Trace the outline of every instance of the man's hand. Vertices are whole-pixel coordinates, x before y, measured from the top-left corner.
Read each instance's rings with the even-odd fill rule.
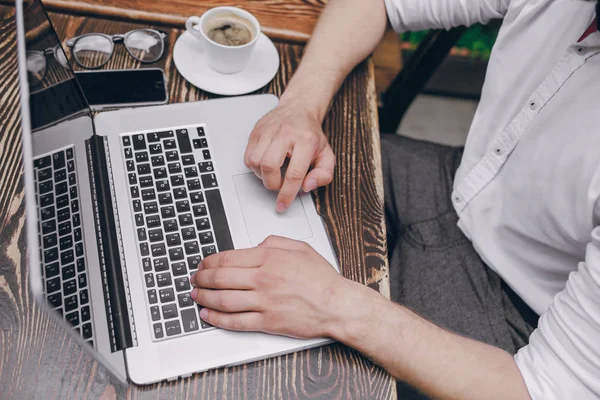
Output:
[[[258,122],[250,135],[244,159],[246,166],[253,169],[254,173],[263,180],[264,186],[269,189],[279,191],[276,207],[278,212],[283,212],[289,207],[301,188],[306,192],[310,192],[320,186],[328,185],[332,180],[335,163],[335,157],[322,130],[320,120],[301,107],[285,104],[283,98],[281,104]],[[288,156],[290,161],[283,179],[281,169]],[[309,172],[310,165],[314,168]]]
[[[194,301],[203,306],[200,315],[203,320],[217,327],[241,331],[259,331],[301,338],[331,337],[333,329],[338,329],[342,322],[353,309],[352,301],[356,283],[345,279],[323,258],[305,243],[279,237],[269,237],[256,248],[218,253],[203,260],[197,273],[191,278],[194,289],[191,294]]]

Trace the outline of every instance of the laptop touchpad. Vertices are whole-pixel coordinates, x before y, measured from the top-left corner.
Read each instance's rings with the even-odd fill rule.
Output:
[[[312,233],[302,202],[298,196],[285,213],[277,213],[275,207],[277,192],[266,189],[261,180],[251,173],[234,176],[234,182],[250,241],[252,246],[256,246],[270,235],[276,235],[298,240],[312,238]]]

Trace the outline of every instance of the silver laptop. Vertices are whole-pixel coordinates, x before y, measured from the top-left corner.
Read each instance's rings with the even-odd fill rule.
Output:
[[[277,105],[278,99],[269,94],[106,112],[93,116],[40,1],[17,1],[18,39],[29,254],[30,287],[37,301],[53,315],[72,336],[121,380],[142,384],[183,377],[212,368],[235,365],[328,343],[327,339],[305,341],[256,333],[238,333],[215,328],[199,319],[199,306],[191,302],[189,276],[194,273],[202,258],[223,250],[253,247],[272,233],[308,242],[333,265],[337,264],[325,230],[310,195],[300,195],[285,214],[275,213],[275,193],[269,192],[242,162],[247,138],[257,120]],[[42,77],[29,74],[26,53],[36,51],[57,57],[47,57],[47,73]]]

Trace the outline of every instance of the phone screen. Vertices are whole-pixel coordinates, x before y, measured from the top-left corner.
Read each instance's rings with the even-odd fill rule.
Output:
[[[158,104],[166,102],[167,98],[163,71],[159,69],[135,69],[131,70],[118,70],[102,71],[76,72],[76,76],[81,86],[86,98],[91,106],[114,106],[145,103],[154,104]]]

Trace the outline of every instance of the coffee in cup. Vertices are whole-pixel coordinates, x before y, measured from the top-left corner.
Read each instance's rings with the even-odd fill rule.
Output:
[[[202,28],[209,39],[219,44],[226,46],[242,46],[251,42],[255,35],[251,22],[234,14],[223,15],[207,20]]]

